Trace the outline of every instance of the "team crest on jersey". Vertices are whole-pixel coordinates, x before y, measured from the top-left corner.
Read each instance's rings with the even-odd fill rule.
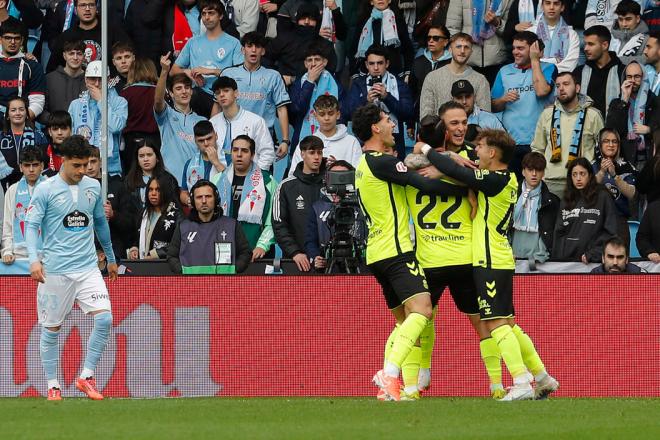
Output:
[[[408,171],[408,169],[406,165],[402,162],[398,162],[396,165],[396,168],[398,172],[404,173]]]
[[[217,55],[219,59],[223,59],[224,58],[226,54],[226,50],[223,48],[219,48],[217,51]]]
[[[74,211],[64,216],[63,221],[63,225],[66,230],[73,232],[77,232],[81,231],[85,229],[89,226],[90,221],[88,216],[83,212],[74,209]]]
[[[77,134],[89,141],[91,137],[92,132],[90,127],[86,125],[81,125],[77,130]]]
[[[87,199],[89,204],[91,205],[93,200],[95,196],[94,192],[92,189],[89,189],[85,190],[85,195]]]

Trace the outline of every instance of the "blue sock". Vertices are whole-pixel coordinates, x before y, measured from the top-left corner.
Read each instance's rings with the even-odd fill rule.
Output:
[[[51,384],[57,380],[57,371],[59,359],[59,350],[58,341],[59,331],[54,332],[44,327],[42,327],[40,339],[40,354],[43,368],[47,379]]]
[[[92,375],[101,356],[108,340],[112,329],[112,313],[108,311],[94,315],[94,327],[89,339],[87,351],[84,364],[84,369],[81,377],[85,378]]]

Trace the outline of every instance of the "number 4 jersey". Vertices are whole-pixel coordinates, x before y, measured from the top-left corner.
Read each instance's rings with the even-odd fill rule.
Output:
[[[423,269],[472,264],[472,232],[471,205],[467,196],[439,196],[421,191],[411,186],[406,186],[406,195],[415,229],[415,256]],[[457,153],[466,158],[475,160],[474,149],[464,147]]]

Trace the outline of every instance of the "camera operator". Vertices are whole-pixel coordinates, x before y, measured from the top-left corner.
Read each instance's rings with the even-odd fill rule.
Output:
[[[354,189],[352,194],[342,194],[331,186],[331,172],[354,171],[354,167],[344,160],[338,160],[330,165],[326,174],[325,185],[321,192],[321,199],[313,203],[308,219],[305,238],[305,250],[313,265],[314,269],[318,272],[327,271],[330,267],[328,263],[328,258],[336,257],[338,230],[342,227],[349,231],[352,239],[347,250],[355,263],[362,263],[361,253],[365,246],[367,228],[362,214],[357,205],[351,207],[351,196],[355,196]],[[336,225],[335,215],[338,209],[344,209],[353,210],[354,221],[352,225]],[[331,272],[352,272],[364,264],[356,264],[357,268],[351,265],[347,268],[340,265]]]

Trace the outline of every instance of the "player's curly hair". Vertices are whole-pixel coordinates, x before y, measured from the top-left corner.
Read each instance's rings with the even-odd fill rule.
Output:
[[[91,148],[96,148],[91,146],[87,140],[83,136],[77,135],[73,135],[63,141],[63,142],[59,147],[60,153],[63,157],[85,159],[89,158],[92,154]]]
[[[356,109],[352,116],[352,128],[355,135],[364,143],[372,137],[372,133],[371,126],[379,122],[381,118],[381,108],[374,104],[370,103]]]

